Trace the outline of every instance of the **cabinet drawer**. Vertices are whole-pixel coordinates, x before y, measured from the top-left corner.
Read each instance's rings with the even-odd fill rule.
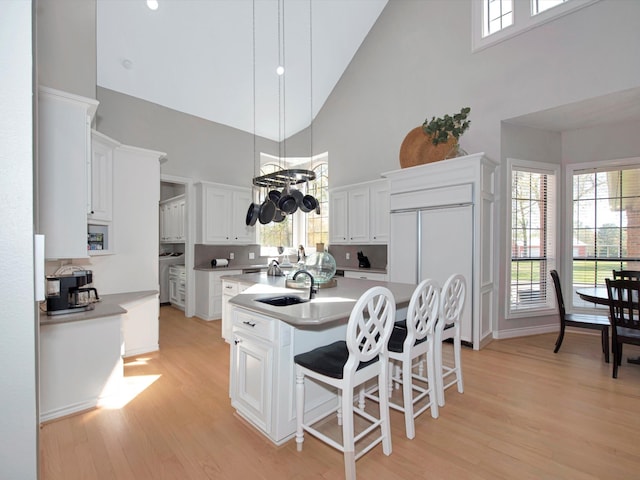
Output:
[[[239,286],[237,282],[225,281],[223,279],[222,286],[222,294],[225,295],[230,295],[234,296],[238,294],[239,292]]]
[[[233,330],[248,334],[268,340],[273,340],[275,336],[274,332],[275,330],[274,321],[268,318],[259,316],[235,309],[233,311]]]

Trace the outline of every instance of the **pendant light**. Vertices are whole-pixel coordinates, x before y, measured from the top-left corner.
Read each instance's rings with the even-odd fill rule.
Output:
[[[304,204],[306,196],[292,187],[299,184],[307,184],[316,178],[315,171],[303,169],[290,169],[284,168],[282,163],[286,157],[286,76],[284,20],[284,0],[278,0],[278,64],[276,71],[278,78],[278,100],[279,142],[278,146],[279,160],[279,171],[253,177],[252,184],[256,187],[271,190],[283,190],[278,202],[274,214],[270,219],[270,214],[264,217],[270,221],[263,222],[261,217],[261,223],[268,223],[272,221],[282,221],[284,215],[294,213],[300,207],[304,213],[316,210],[307,208],[310,201],[307,197],[307,204]],[[254,150],[255,148],[255,18],[255,0],[254,1]],[[247,214],[247,225],[249,225],[249,214]],[[310,13],[311,11],[311,0],[310,1]]]

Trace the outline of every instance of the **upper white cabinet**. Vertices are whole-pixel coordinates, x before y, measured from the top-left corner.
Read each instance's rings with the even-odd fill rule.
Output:
[[[330,192],[330,244],[363,244],[386,243],[389,235],[389,189],[387,180],[380,180],[337,188]]]
[[[120,143],[94,130],[93,129],[92,135],[91,190],[91,208],[88,216],[89,220],[112,221],[113,199],[113,155],[114,149],[118,147]]]
[[[160,204],[160,241],[166,243],[184,243],[186,238],[186,203],[185,194],[162,201]]]
[[[91,142],[91,125],[98,105],[98,101],[39,86],[38,99],[38,131],[37,135],[38,147],[37,169],[38,173],[38,232],[45,235],[45,257],[49,259],[64,258],[80,258],[87,257],[87,216],[91,211],[91,198],[89,189],[92,182],[91,165],[92,161]]]
[[[196,243],[205,244],[250,244],[255,243],[255,228],[246,225],[246,211],[252,201],[252,189],[202,182],[196,185],[197,191],[197,210]]]

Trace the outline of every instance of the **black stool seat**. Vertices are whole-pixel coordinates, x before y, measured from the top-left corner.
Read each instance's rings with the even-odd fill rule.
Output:
[[[337,341],[331,344],[317,348],[308,352],[296,355],[294,358],[295,363],[326,376],[339,379],[343,378],[343,370],[349,356],[349,352],[345,341]],[[366,362],[360,362],[357,368],[359,370],[378,361],[378,357]]]
[[[402,321],[404,322],[404,326],[397,324],[401,322],[399,322],[395,325],[390,337],[388,344],[388,350],[392,352],[401,353],[403,352],[403,348],[404,342],[407,336],[406,321]],[[424,338],[417,340],[414,345],[418,345],[428,340],[426,336]]]

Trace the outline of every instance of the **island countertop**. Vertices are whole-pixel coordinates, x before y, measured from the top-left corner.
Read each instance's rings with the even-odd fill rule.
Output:
[[[223,280],[228,279],[251,286],[230,300],[230,304],[261,314],[278,319],[298,328],[316,328],[337,322],[347,320],[357,300],[365,291],[374,286],[383,286],[389,289],[394,296],[397,308],[402,308],[407,306],[416,285],[412,284],[345,278],[337,277],[337,287],[321,288],[312,300],[303,303],[287,306],[272,306],[255,300],[284,294],[293,295],[306,299],[309,293],[308,288],[302,289],[286,288],[284,276],[268,276],[265,272],[248,274],[222,276]]]

